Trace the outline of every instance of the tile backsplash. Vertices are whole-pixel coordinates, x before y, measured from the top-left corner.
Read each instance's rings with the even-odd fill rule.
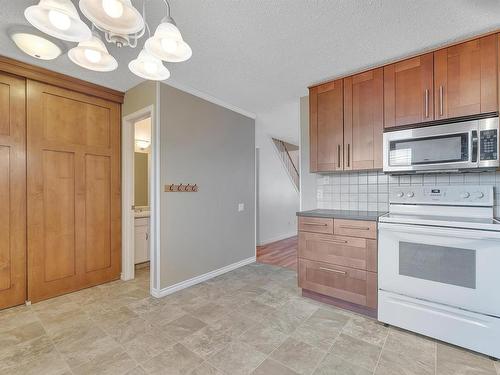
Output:
[[[390,176],[376,171],[374,172],[343,172],[317,175],[316,180],[318,208],[354,210],[387,211],[388,207],[389,188],[391,185],[402,186],[441,185],[495,185],[495,216],[500,216],[500,171],[494,172],[443,174],[432,174],[404,176]]]

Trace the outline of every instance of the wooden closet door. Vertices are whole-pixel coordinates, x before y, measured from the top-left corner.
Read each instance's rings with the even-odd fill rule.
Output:
[[[344,78],[344,170],[360,170],[378,168],[382,168],[383,160],[383,144],[382,140],[383,136],[383,68],[378,68],[353,76]]]
[[[433,53],[423,55],[393,64],[388,65],[384,67],[384,126],[385,128],[403,125],[420,123],[434,120],[434,116],[433,99],[434,95],[433,86]]]
[[[310,168],[311,172],[315,172],[343,170],[343,80],[337,80],[310,89]]]
[[[25,108],[25,80],[8,74],[0,73],[0,309],[22,304],[26,301],[26,154],[25,149],[26,141]]]
[[[33,81],[28,81],[27,89],[28,97],[28,161],[27,165],[28,179],[28,246],[29,264],[28,297],[34,302],[119,278],[121,263],[120,198],[120,107],[115,103]]]
[[[435,65],[435,105],[436,119],[440,119],[471,115],[482,113],[498,111],[497,88],[497,42],[497,35],[495,34],[437,51],[434,55]]]

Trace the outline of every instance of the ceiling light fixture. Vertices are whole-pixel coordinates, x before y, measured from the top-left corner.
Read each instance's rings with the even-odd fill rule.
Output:
[[[168,0],[163,0],[166,7],[166,15],[152,37],[150,28],[146,21],[146,6],[147,0],[143,0],[142,15],[132,4],[131,0],[79,0],[79,7],[84,15],[92,24],[92,30],[80,19],[77,11],[71,0],[40,0],[38,5],[28,7],[25,11],[25,16],[30,23],[42,32],[63,40],[79,42],[78,46],[71,49],[68,54],[70,59],[76,64],[90,70],[105,72],[115,70],[119,64],[109,53],[105,45],[99,36],[98,31],[103,33],[105,41],[114,44],[118,47],[137,47],[138,41],[147,31],[148,37],[144,47],[137,58],[129,63],[130,70],[135,74],[143,78],[154,80],[166,80],[170,75],[169,70],[162,64],[162,60],[168,62],[184,62],[192,56],[192,51],[190,47],[183,39],[180,31],[170,14],[170,5]]]
[[[18,48],[25,53],[35,58],[43,60],[52,60],[58,57],[62,54],[62,49],[59,45],[44,37],[30,32],[19,32],[11,32],[10,36]]]
[[[27,7],[24,13],[26,18],[34,27],[43,32],[59,39],[74,42],[80,42],[91,38],[91,32],[89,28],[79,17],[77,9],[70,0],[40,0],[39,4]]]
[[[129,68],[133,73],[142,78],[150,80],[160,81],[168,79],[170,77],[170,73],[168,69],[162,64],[161,60],[153,56],[145,50],[142,50],[139,55],[137,59],[133,60],[129,63]]]
[[[150,146],[151,142],[148,140],[135,139],[137,140],[135,141],[137,146],[140,150],[144,150],[148,148]]]
[[[90,40],[84,42],[80,42],[77,47],[72,48],[68,53],[68,56],[72,62],[84,68],[95,71],[104,72],[114,71],[118,66],[118,64],[114,57],[110,55],[105,45],[97,34],[95,32]]]

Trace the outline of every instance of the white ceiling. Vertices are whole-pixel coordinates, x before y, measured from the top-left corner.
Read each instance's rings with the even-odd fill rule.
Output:
[[[167,65],[171,71],[173,83],[198,90],[247,111],[260,114],[305,94],[310,84],[399,58],[458,39],[500,27],[500,0],[494,0],[248,0],[171,0],[172,13],[186,41],[193,47],[193,57],[187,62]],[[0,54],[44,67],[123,91],[142,81],[127,70],[127,66],[140,50],[109,48],[121,66],[114,73],[94,73],[73,65],[65,55],[52,62],[42,62],[21,54],[6,35],[9,25],[26,23],[23,14],[24,9],[39,0],[0,0]],[[148,21],[154,29],[164,14],[163,0],[148,0]],[[142,9],[142,0],[132,0],[138,9]]]

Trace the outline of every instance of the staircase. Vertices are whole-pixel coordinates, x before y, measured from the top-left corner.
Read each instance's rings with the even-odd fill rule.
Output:
[[[278,152],[278,154],[293,184],[298,191],[300,191],[300,177],[298,169],[299,157],[299,147],[275,138],[272,138],[274,144]]]

